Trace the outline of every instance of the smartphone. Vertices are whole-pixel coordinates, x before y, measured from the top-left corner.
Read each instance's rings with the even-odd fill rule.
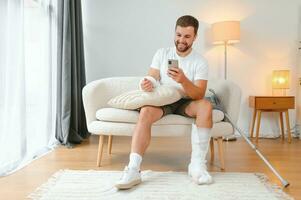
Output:
[[[178,68],[178,60],[172,59],[168,59],[168,68],[173,67]]]

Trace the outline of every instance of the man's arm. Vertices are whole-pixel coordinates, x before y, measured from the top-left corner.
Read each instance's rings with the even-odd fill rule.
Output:
[[[148,75],[153,77],[154,78],[158,81],[160,80],[160,71],[159,70],[154,68],[150,68],[148,72]]]
[[[147,92],[151,92],[153,90],[154,86],[152,82],[146,78],[144,78],[144,79],[141,83],[141,85],[140,85],[143,90]],[[160,80],[160,72],[159,70],[154,68],[150,68],[148,74],[148,76],[150,76],[157,80],[156,81]]]
[[[191,82],[185,75],[182,70],[183,69],[177,68],[170,68],[168,71],[168,77],[169,75],[172,79],[181,84],[184,89],[184,91],[188,96],[194,100],[202,99],[204,97],[207,85],[207,80],[198,80],[194,82],[196,83]]]
[[[188,79],[187,79],[181,83],[183,87],[186,94],[191,98],[195,100],[198,100],[204,98],[207,86],[207,80],[198,80],[194,82],[194,84]]]

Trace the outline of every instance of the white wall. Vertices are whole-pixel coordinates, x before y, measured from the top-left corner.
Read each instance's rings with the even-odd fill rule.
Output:
[[[230,0],[226,1],[216,0],[192,0],[188,1],[176,0],[155,1],[149,0],[132,0],[122,1],[112,0],[108,1],[100,0],[83,0],[84,32],[87,78],[87,82],[101,78],[115,76],[141,76],[146,74],[154,53],[158,48],[172,46],[175,21],[180,15],[189,14],[195,16],[200,22],[199,36],[193,47],[204,55],[208,60],[210,67],[210,77],[223,78],[223,48],[219,46],[212,46],[209,39],[209,28],[212,23],[225,20],[241,20],[241,42],[228,48],[228,78],[242,87],[243,94],[239,124],[244,131],[249,131],[249,124],[252,113],[248,106],[248,95],[272,95],[271,82],[272,69],[290,69],[292,76],[292,84],[289,94],[296,95],[296,74],[298,66],[297,58],[298,52],[298,40],[299,12],[300,0],[292,0],[288,1],[282,0]],[[272,113],[264,113],[263,118],[261,132],[268,134],[279,132],[277,115]],[[295,126],[295,111],[290,111],[291,126]]]

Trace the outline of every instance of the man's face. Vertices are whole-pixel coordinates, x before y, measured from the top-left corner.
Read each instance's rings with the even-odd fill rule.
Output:
[[[185,52],[191,48],[193,43],[196,38],[196,36],[194,32],[194,27],[190,26],[186,27],[177,26],[175,32],[175,37],[174,41],[177,51],[184,53]]]

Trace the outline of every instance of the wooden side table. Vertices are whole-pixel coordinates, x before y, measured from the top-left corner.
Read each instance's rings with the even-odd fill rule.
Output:
[[[290,129],[289,118],[288,109],[294,109],[295,107],[295,97],[293,96],[249,96],[249,106],[253,108],[254,108],[253,116],[252,121],[250,136],[252,139],[253,135],[254,128],[257,112],[258,114],[256,132],[256,142],[258,142],[259,131],[260,127],[261,113],[264,112],[279,112],[280,120],[280,125],[282,137],[282,140],[284,140],[284,136],[283,115],[283,111],[285,114],[288,139],[289,144],[291,141],[291,134]]]

